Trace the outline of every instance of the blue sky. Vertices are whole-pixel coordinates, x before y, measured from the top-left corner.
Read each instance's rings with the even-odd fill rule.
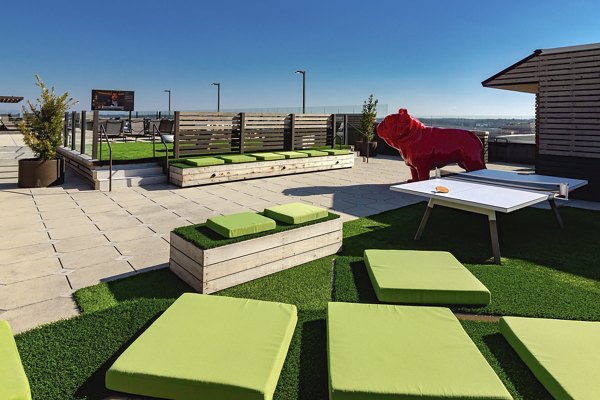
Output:
[[[535,49],[600,42],[600,1],[537,1],[529,0],[496,2],[463,0],[449,1],[264,1],[123,1],[3,1],[2,54],[0,61],[0,95],[21,95],[27,98],[35,97],[34,74],[39,73],[46,82],[61,91],[68,91],[80,102],[75,109],[90,109],[90,89],[120,89],[136,91],[136,110],[166,109],[167,97],[162,89],[172,89],[172,109],[187,110],[209,109],[216,104],[216,89],[209,84],[215,81],[222,82],[222,108],[299,106],[301,102],[301,77],[292,73],[298,69],[307,69],[307,106],[360,104],[371,92],[392,111],[402,106],[415,115],[472,116],[476,115],[521,116],[534,114],[534,95],[482,88],[481,81],[528,55]],[[0,105],[0,110],[16,109],[14,105]]]

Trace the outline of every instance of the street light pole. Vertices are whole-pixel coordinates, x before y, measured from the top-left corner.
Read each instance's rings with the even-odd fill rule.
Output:
[[[306,113],[306,71],[304,70],[298,70],[294,72],[297,74],[302,74],[303,82],[303,88],[302,107],[302,112],[303,114]]]
[[[218,95],[217,100],[217,112],[220,112],[220,85],[222,85],[218,82],[215,82],[210,85],[218,86],[217,87],[218,92],[217,95]]]
[[[171,90],[165,90],[163,91],[168,93],[168,111],[169,117],[171,114]]]

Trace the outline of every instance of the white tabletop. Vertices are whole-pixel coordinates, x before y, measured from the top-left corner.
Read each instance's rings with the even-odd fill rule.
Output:
[[[530,191],[470,182],[441,178],[436,178],[428,180],[397,185],[389,187],[391,190],[432,199],[442,199],[448,202],[452,202],[471,206],[483,209],[503,212],[507,213],[513,211],[548,200],[550,195],[547,193]],[[449,189],[449,193],[440,193],[435,190],[435,186],[443,186]]]

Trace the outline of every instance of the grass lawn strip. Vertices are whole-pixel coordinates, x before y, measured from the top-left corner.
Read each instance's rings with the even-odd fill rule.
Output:
[[[530,208],[499,217],[500,238],[504,255],[502,267],[492,264],[486,219],[473,214],[442,208],[435,208],[421,242],[414,242],[413,237],[425,207],[424,202],[416,205],[344,223],[344,250],[336,257],[336,301],[377,302],[362,259],[362,253],[366,248],[443,250],[452,252],[493,293],[490,306],[470,309],[456,307],[455,311],[496,315],[515,315],[569,319],[600,320],[600,269],[596,267],[599,258],[600,213],[564,207],[560,209],[567,228],[562,231],[558,229],[550,211]],[[75,318],[41,327],[17,336],[16,341],[36,399],[102,398],[104,392],[104,371],[136,335],[177,297],[190,289],[166,268],[119,280],[104,283],[77,291],[74,295],[84,315]],[[327,371],[325,331],[325,309],[330,296],[331,256],[225,290],[214,294],[295,304],[299,311],[299,322],[275,394],[275,399],[327,399]],[[550,399],[548,395],[499,333],[495,322],[460,321],[515,399]]]

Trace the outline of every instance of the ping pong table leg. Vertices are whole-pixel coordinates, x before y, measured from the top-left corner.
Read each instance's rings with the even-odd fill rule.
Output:
[[[558,224],[561,229],[564,229],[564,225],[559,211],[554,198],[552,198],[548,200],[552,210],[553,210],[555,216]]]
[[[420,240],[421,237],[424,230],[426,226],[430,215],[434,206],[434,202],[433,199],[430,199],[417,231],[415,235],[414,240]]]
[[[495,264],[500,265],[501,263],[501,258],[499,240],[497,229],[496,216],[495,210],[494,212],[488,214],[491,241]]]

